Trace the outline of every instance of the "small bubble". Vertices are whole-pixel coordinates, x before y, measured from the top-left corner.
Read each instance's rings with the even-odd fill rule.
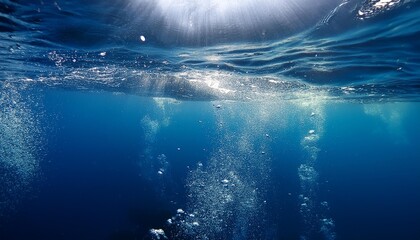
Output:
[[[183,209],[179,208],[181,209],[177,209],[177,213],[180,214],[184,214],[185,213]]]
[[[144,35],[141,35],[140,38],[141,41],[144,42],[146,41],[146,39]]]
[[[222,183],[226,184],[230,182],[228,181],[230,180],[224,179],[223,178]]]
[[[106,56],[107,53],[106,52],[102,52],[98,54],[103,57]]]

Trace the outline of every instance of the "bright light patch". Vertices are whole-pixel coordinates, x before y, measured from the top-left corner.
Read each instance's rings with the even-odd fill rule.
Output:
[[[259,1],[251,0],[142,0],[132,0],[135,4],[133,15],[140,20],[136,23],[142,32],[149,31],[156,37],[164,41],[185,41],[199,44],[232,39],[263,38],[274,35],[283,34],[300,29],[317,21],[329,11],[331,10],[335,3],[341,0],[326,0],[321,4],[307,0],[295,0],[291,1],[283,0],[261,0]]]
[[[234,24],[240,26],[249,28],[250,26],[254,25],[268,17],[273,10],[277,10],[273,16],[277,15],[277,18],[286,15],[290,5],[285,3],[285,1],[272,1],[234,0],[227,1],[219,0],[209,0],[205,1],[199,0],[157,0],[157,9],[164,17],[168,22],[168,24],[177,28],[189,34],[196,32],[207,31],[214,27],[221,26],[227,24],[227,26]],[[286,19],[288,17],[282,17]]]
[[[387,6],[391,6],[395,4],[396,2],[400,2],[399,1],[389,0],[381,0],[377,2],[374,5],[374,7],[378,8],[382,8]]]

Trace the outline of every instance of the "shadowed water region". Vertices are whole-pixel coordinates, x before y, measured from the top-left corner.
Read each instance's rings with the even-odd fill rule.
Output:
[[[330,0],[321,2],[269,0],[219,1],[166,0],[70,1],[34,1],[0,0],[0,239],[154,239],[232,239],[361,240],[378,239],[419,239],[420,160],[419,45],[420,29],[418,1],[400,0]]]

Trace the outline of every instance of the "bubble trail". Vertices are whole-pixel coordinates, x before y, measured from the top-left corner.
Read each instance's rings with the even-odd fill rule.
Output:
[[[19,88],[8,83],[4,83],[0,85],[0,185],[0,217],[4,216],[18,208],[20,202],[32,189],[32,183],[36,178],[39,173],[39,161],[37,154],[40,148],[40,134],[37,124],[38,120],[28,106],[28,101],[31,101],[30,96],[24,96]]]
[[[323,127],[325,122],[323,101],[315,98],[301,105],[303,108],[303,112],[302,116],[307,116],[309,130],[307,130],[301,141],[303,156],[303,160],[298,169],[298,173],[301,187],[301,193],[299,196],[300,212],[302,219],[303,227],[303,231],[300,237],[301,240],[313,239],[320,234],[322,234],[323,239],[330,240],[336,239],[335,227],[334,220],[328,216],[328,202],[325,201],[321,202],[318,195],[319,189],[319,174],[316,168],[317,161],[320,150],[318,142],[324,131]]]
[[[266,108],[258,104],[242,103],[233,103],[223,102],[223,108],[218,109],[213,107],[218,125],[216,145],[212,155],[204,164],[200,162],[195,170],[191,171],[187,183],[188,194],[189,200],[184,214],[174,219],[180,230],[175,237],[185,239],[266,239],[265,234],[267,221],[265,209],[265,197],[269,170],[270,152],[267,148],[267,139],[264,134],[267,122]],[[250,111],[237,111],[244,108],[251,108]],[[261,154],[263,149],[266,154]],[[262,141],[255,140],[260,138]]]

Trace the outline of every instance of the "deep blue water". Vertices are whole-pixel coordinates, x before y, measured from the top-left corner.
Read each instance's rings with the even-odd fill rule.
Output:
[[[185,0],[49,1],[32,1],[0,0],[0,239],[280,239],[319,240],[420,239],[420,141],[420,44],[420,7],[418,1],[400,0],[329,0],[318,2],[302,0],[189,1]]]

